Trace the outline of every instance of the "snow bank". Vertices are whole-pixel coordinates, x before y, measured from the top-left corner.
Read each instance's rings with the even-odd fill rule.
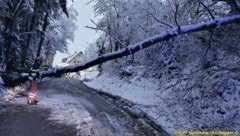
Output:
[[[0,103],[3,102],[7,102],[12,101],[16,98],[14,97],[18,97],[18,96],[26,91],[26,85],[28,84],[24,84],[24,85],[17,86],[13,88],[6,88],[2,85],[0,85]]]
[[[77,79],[83,81],[88,81],[93,79],[99,75],[99,72],[97,71],[97,67],[90,67],[92,68],[88,68],[88,69],[77,72],[66,73],[64,76],[68,78],[72,78]]]
[[[158,87],[158,82],[153,79],[149,78],[150,79],[145,79],[137,77],[134,78],[130,80],[122,80],[119,78],[115,76],[116,77],[111,77],[110,75],[106,74],[103,75],[89,82],[85,82],[85,84],[96,89],[112,94],[117,96],[121,96],[123,98],[130,100],[135,103],[139,105],[146,105],[144,106],[151,105],[156,105],[158,101],[155,100],[157,99],[153,99],[156,97],[157,91],[156,91]]]
[[[89,82],[83,82],[87,85],[98,90],[114,95],[119,96],[132,102],[135,103],[135,107],[136,107],[143,111],[158,124],[162,126],[163,128],[164,129],[171,133],[175,133],[176,129],[173,128],[174,124],[173,122],[169,122],[169,116],[171,116],[171,113],[165,113],[164,117],[159,115],[159,110],[169,108],[164,103],[160,102],[162,100],[158,97],[160,94],[159,89],[159,85],[160,85],[159,81],[153,78],[142,78],[138,76],[136,76],[130,80],[122,79],[116,76],[109,76],[111,75],[105,73],[99,77],[97,77]]]
[[[232,78],[232,75],[237,75],[228,71],[215,66],[203,71],[196,65],[188,64],[184,70],[177,77],[169,79],[158,79],[142,77],[137,75],[133,76],[119,77],[110,75],[105,73],[99,77],[97,77],[93,80],[84,83],[89,86],[98,90],[106,92],[110,94],[116,95],[133,102],[143,111],[165,130],[172,135],[179,131],[185,130],[206,131],[236,131],[240,129],[239,125],[240,123],[240,102],[240,84],[239,80]]]

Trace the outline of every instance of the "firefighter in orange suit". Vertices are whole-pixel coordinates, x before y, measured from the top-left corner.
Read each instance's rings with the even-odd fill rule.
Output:
[[[30,88],[30,92],[28,98],[28,104],[32,105],[36,105],[38,101],[36,99],[37,91],[37,87],[38,85],[37,80],[40,76],[39,69],[42,62],[42,57],[38,56],[39,57],[36,57],[35,61],[32,67],[31,68],[29,75],[30,75],[29,78],[31,82],[30,85],[31,83]]]

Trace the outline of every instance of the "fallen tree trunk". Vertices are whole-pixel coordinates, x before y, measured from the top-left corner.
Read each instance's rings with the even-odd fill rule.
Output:
[[[3,84],[8,87],[13,87],[21,83],[23,83],[27,81],[28,80],[28,76],[27,75],[15,74],[3,74],[5,75],[1,75],[0,78],[0,84],[3,85]]]
[[[102,63],[129,55],[134,53],[142,49],[146,48],[162,41],[165,41],[170,39],[179,35],[201,31],[210,29],[215,28],[220,28],[221,26],[233,23],[236,23],[240,21],[240,14],[236,14],[238,15],[234,15],[226,17],[220,18],[200,24],[187,25],[169,29],[158,34],[154,36],[133,45],[130,45],[123,49],[117,52],[116,52],[105,54],[97,58],[82,64],[77,65],[73,66],[69,66],[62,68],[58,68],[53,70],[47,71],[42,71],[41,73],[42,77],[49,77],[54,76],[60,74],[71,72],[76,72]],[[6,80],[4,80],[6,85],[19,83],[24,82],[27,80],[26,76],[19,76],[18,78],[14,78]],[[10,83],[12,82],[17,82],[15,83]]]

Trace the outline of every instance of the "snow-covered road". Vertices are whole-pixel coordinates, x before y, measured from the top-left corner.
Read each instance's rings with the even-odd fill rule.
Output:
[[[120,109],[118,105],[112,101],[106,95],[102,95],[92,89],[88,87],[83,84],[78,80],[63,78],[58,79],[52,79],[47,81],[43,81],[39,86],[39,91],[38,98],[40,102],[37,106],[43,109],[50,109],[50,113],[48,119],[49,121],[71,126],[75,126],[77,134],[75,135],[108,136],[150,136],[148,135],[154,136],[169,135],[159,127],[157,127],[149,123],[145,118],[130,114],[123,109]],[[21,97],[16,99],[18,104],[26,105],[26,97]],[[123,101],[118,99],[119,103],[123,106]]]

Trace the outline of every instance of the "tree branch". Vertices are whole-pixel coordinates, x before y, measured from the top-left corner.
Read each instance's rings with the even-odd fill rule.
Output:
[[[89,27],[91,26],[84,26],[87,28],[92,29],[98,31],[96,30],[101,31],[102,31],[109,35],[109,36],[113,38],[117,41],[123,46],[124,46],[124,43],[118,38],[117,37],[115,34],[109,34],[111,33],[103,29],[99,28]]]
[[[152,14],[151,15],[155,21],[156,20],[158,22],[163,24],[171,28],[174,28],[174,26],[166,22],[159,19],[155,16]]]
[[[176,24],[178,28],[178,32],[181,33],[181,28],[178,22],[177,18],[179,5],[177,4],[175,4],[175,10],[174,19]]]
[[[214,28],[213,30],[212,28],[211,33],[208,46],[203,56],[202,66],[205,67],[206,67],[207,61],[207,55],[209,50],[213,45],[213,40]]]
[[[238,9],[240,10],[240,1],[239,0],[235,0],[235,3]]]
[[[215,18],[208,7],[200,0],[198,0],[201,5],[207,10],[213,20],[215,19]]]

